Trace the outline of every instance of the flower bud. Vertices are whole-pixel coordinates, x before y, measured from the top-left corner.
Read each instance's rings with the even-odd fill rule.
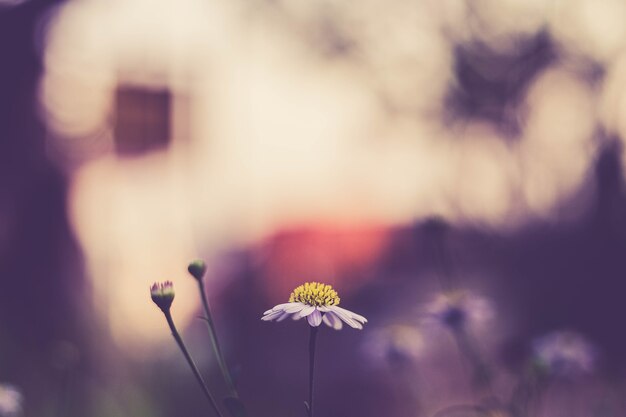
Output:
[[[151,297],[154,303],[164,312],[169,311],[171,305],[173,301],[175,294],[172,282],[170,281],[166,281],[162,283],[154,283],[150,289]]]
[[[195,260],[189,264],[188,267],[188,271],[195,279],[199,281],[202,280],[205,274],[206,270],[206,265],[204,261],[202,260]]]

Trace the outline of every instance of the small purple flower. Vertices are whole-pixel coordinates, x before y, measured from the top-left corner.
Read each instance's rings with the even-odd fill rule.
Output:
[[[468,291],[454,291],[440,294],[431,302],[426,306],[426,315],[428,320],[453,329],[458,329],[468,325],[481,325],[487,323],[494,315],[492,304],[487,299]]]
[[[367,319],[362,316],[338,306],[340,299],[337,293],[330,285],[314,282],[298,286],[291,294],[288,303],[280,304],[265,312],[261,320],[268,321],[281,321],[289,317],[295,320],[306,318],[310,326],[317,327],[323,322],[328,326],[336,330],[340,330],[343,326],[343,322],[356,329],[363,329],[363,324],[367,323]]]
[[[593,371],[597,357],[597,352],[594,346],[585,338],[581,335],[577,333],[569,331],[555,331],[535,340],[532,346],[534,357],[538,364],[547,370],[550,374],[562,376],[573,376],[587,374]]]
[[[371,332],[364,345],[364,352],[373,359],[380,362],[406,363],[415,360],[423,353],[424,347],[424,340],[420,331],[416,328],[412,326],[400,324],[395,324],[377,329]]]
[[[23,399],[22,395],[19,390],[14,387],[10,385],[0,384],[0,417],[16,417],[22,414],[22,405]]]

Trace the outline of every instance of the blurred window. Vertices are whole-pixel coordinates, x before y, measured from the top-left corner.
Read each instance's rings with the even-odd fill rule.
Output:
[[[134,156],[155,150],[163,149],[168,146],[171,135],[171,106],[172,96],[170,91],[166,89],[156,90],[135,86],[119,85],[115,94],[115,122],[114,137],[115,149],[118,155],[127,156]]]

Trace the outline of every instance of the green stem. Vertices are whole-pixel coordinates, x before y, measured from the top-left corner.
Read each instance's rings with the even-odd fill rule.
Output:
[[[202,303],[206,318],[207,327],[213,349],[223,377],[232,396],[236,398],[240,398],[234,384],[233,380],[223,356],[220,346],[210,310],[209,303],[206,294],[203,281],[200,279],[198,282]]]
[[[163,311],[173,336],[184,356],[197,380],[215,412],[219,417],[223,417],[219,409],[215,400],[209,390],[192,358],[187,349],[180,335],[177,330],[169,310]]]
[[[318,327],[311,326],[309,344],[309,400],[308,405],[309,417],[313,417],[314,415],[313,401],[314,387],[314,376],[315,360],[316,340],[318,331]]]

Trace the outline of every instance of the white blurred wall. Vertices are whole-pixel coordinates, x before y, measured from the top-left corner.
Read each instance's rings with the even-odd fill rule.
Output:
[[[437,214],[457,223],[472,222],[506,231],[536,219],[561,219],[580,214],[580,208],[563,207],[563,202],[589,184],[590,170],[598,144],[593,133],[600,117],[620,132],[623,126],[596,109],[604,91],[580,78],[575,59],[552,66],[535,80],[523,102],[527,113],[521,140],[508,142],[487,122],[468,121],[465,126],[452,129],[439,119],[447,86],[453,83],[453,43],[476,35],[477,22],[485,41],[497,48],[510,47],[511,38],[549,25],[567,48],[580,44],[563,19],[585,20],[589,49],[573,52],[613,65],[610,59],[621,51],[616,25],[599,26],[557,2],[483,1],[469,14],[462,1],[365,2],[357,7],[345,1],[258,2],[134,0],[71,0],[51,15],[44,30],[46,74],[41,85],[42,112],[51,131],[50,153],[68,168],[71,180],[71,218],[112,331],[122,344],[166,338],[160,318],[146,295],[153,280],[174,279],[179,296],[193,301],[193,282],[185,278],[184,267],[191,258],[210,255],[232,245],[253,242],[289,225],[321,222],[344,225],[394,225]],[[112,105],[115,86],[120,83],[151,88],[169,88],[173,93],[172,140],[168,149],[130,158],[116,156],[112,144]],[[349,54],[335,54],[311,46],[321,37],[320,20],[356,45]],[[576,0],[611,22],[615,13],[626,13],[619,3]],[[190,319],[197,305],[178,302],[174,312],[182,322]],[[604,99],[622,102],[623,83],[618,73],[610,79],[619,88]]]

